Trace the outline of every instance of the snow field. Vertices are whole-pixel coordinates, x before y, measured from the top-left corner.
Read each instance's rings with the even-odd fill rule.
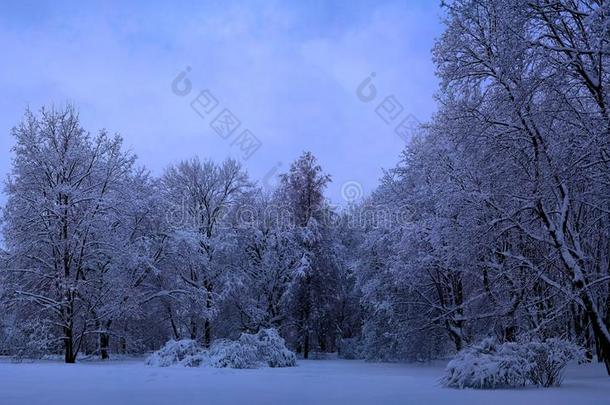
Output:
[[[128,361],[86,362],[68,365],[57,362],[42,362],[14,364],[7,360],[0,361],[0,405],[72,405],[81,404],[96,405],[219,404],[282,404],[334,404],[360,405],[365,404],[454,404],[484,405],[524,404],[581,405],[610,403],[610,381],[600,364],[569,365],[563,387],[546,389],[530,388],[507,390],[462,390],[443,388],[439,383],[445,364],[421,365],[368,363],[355,360],[319,360],[299,361],[296,368],[229,369],[170,367],[163,368],[146,366],[142,359]]]

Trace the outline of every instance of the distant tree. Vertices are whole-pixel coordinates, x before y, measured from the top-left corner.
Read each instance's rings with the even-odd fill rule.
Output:
[[[212,321],[218,314],[221,304],[227,297],[232,286],[231,245],[235,242],[234,232],[228,220],[230,214],[236,210],[251,186],[246,174],[235,160],[227,160],[219,165],[211,161],[203,161],[196,158],[179,163],[167,169],[162,179],[164,198],[171,202],[172,209],[178,213],[171,233],[169,261],[165,264],[175,272],[180,288],[188,293],[182,303],[182,308],[189,318],[190,337],[196,340],[199,336],[199,330],[203,330],[203,342],[208,347],[212,341]]]
[[[296,248],[295,254],[298,259],[294,269],[290,288],[288,305],[297,333],[298,348],[307,359],[311,348],[311,339],[316,334],[321,351],[325,351],[329,342],[334,344],[335,332],[335,324],[332,315],[333,306],[337,297],[336,284],[337,265],[332,254],[332,246],[329,241],[328,222],[330,211],[324,196],[325,188],[331,180],[330,175],[324,174],[316,159],[310,152],[306,152],[291,165],[289,172],[281,176],[281,182],[278,193],[288,213]]]
[[[239,316],[240,328],[245,331],[256,332],[262,328],[272,327],[280,330],[284,329],[288,315],[286,309],[287,294],[298,258],[295,254],[297,246],[291,231],[283,222],[283,207],[278,199],[258,193],[246,204],[247,209],[242,212],[244,216],[240,222],[240,230],[237,243],[239,247],[235,255],[242,255],[239,264],[239,287],[232,292],[232,302]]]

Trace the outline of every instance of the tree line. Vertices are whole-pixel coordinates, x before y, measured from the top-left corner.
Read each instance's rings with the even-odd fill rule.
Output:
[[[323,193],[331,180],[311,153],[304,153],[282,176],[276,191],[263,192],[236,161],[184,160],[156,177],[137,165],[135,157],[123,148],[121,138],[105,132],[92,136],[81,127],[74,108],[28,113],[14,131],[13,170],[5,189],[9,199],[3,210],[2,313],[4,351],[31,353],[62,352],[69,363],[81,352],[107,357],[109,351],[131,353],[155,349],[169,339],[191,338],[208,345],[218,338],[269,327],[277,328],[290,346],[306,358],[311,351],[334,352],[381,360],[421,360],[448,356],[491,335],[503,342],[561,337],[578,343],[610,369],[610,48],[610,2],[597,0],[457,0],[444,3],[446,29],[433,50],[440,85],[438,111],[405,148],[396,167],[388,170],[370,197],[340,210],[332,206]]]

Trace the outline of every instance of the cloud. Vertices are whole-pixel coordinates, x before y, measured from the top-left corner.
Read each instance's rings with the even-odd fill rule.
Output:
[[[45,104],[72,101],[79,107],[85,127],[92,132],[104,127],[121,133],[130,147],[140,156],[142,163],[159,173],[167,164],[194,154],[219,160],[230,155],[239,156],[237,150],[210,130],[209,125],[191,110],[188,99],[175,96],[170,89],[171,80],[188,65],[193,69],[190,78],[195,89],[208,89],[263,142],[262,149],[245,163],[254,179],[260,179],[279,161],[283,170],[304,150],[312,150],[335,179],[330,191],[331,199],[340,200],[341,182],[352,180],[362,183],[366,191],[371,191],[381,173],[381,167],[393,166],[404,143],[376,115],[372,106],[361,103],[355,96],[356,85],[371,71],[376,71],[380,92],[396,95],[406,109],[424,121],[434,110],[432,95],[437,87],[429,52],[434,35],[440,31],[435,5],[406,5],[402,2],[383,2],[371,7],[365,2],[354,2],[352,7],[324,2],[289,3],[198,2],[154,7],[147,2],[121,8],[117,5],[72,9],[67,6],[43,8],[31,17],[23,10],[3,10],[2,16],[12,23],[0,25],[0,49],[6,57],[0,68],[0,84],[5,91],[0,98],[0,149],[6,153],[11,142],[7,134],[18,121],[27,105],[36,108]],[[3,152],[0,159],[0,174],[7,173],[10,161]]]

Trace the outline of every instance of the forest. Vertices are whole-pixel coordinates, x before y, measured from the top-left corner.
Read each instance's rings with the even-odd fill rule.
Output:
[[[26,111],[12,131],[11,171],[3,187],[8,200],[1,212],[0,283],[0,354],[24,359],[58,355],[68,364],[83,358],[146,354],[161,349],[168,341],[190,339],[209,349],[217,341],[272,328],[278,331],[288,348],[304,359],[336,352],[339,357],[384,361],[420,362],[448,358],[491,339],[497,345],[558,340],[583,348],[583,362],[601,362],[610,376],[610,2],[599,0],[456,0],[444,3],[445,27],[432,52],[440,83],[435,117],[421,125],[370,195],[348,204],[334,205],[325,192],[333,179],[311,152],[303,152],[280,177],[276,189],[264,189],[239,161],[210,159],[199,150],[154,176],[116,134],[83,128],[77,105],[67,104]]]

